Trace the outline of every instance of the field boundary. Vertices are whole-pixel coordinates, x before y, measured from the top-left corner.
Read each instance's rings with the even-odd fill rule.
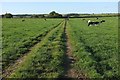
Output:
[[[45,34],[45,36],[41,39],[42,40],[36,43],[36,44],[29,48],[28,52],[27,52],[16,60],[15,59],[14,63],[11,63],[7,69],[2,72],[2,77],[5,78],[10,76],[19,66],[22,62],[24,62],[27,56],[31,55],[31,53],[35,50],[37,50],[35,49],[41,45],[42,45],[44,44],[40,44],[46,39],[47,36],[48,38],[49,34],[50,33],[57,29],[59,25],[63,23],[63,21],[61,22],[54,27],[50,30],[49,31],[49,32]]]

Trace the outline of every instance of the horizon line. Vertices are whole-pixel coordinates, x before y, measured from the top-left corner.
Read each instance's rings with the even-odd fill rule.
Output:
[[[61,14],[118,14],[118,12],[109,12],[97,13],[82,13],[73,12],[69,13],[58,13]],[[11,14],[15,15],[28,14],[50,14],[48,13],[11,13]],[[10,13],[10,12],[2,13],[0,13],[0,15],[6,14],[6,13]]]

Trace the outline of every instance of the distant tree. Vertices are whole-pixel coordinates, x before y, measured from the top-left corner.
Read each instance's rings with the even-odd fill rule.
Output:
[[[1,17],[4,18],[4,15],[2,13]]]
[[[6,18],[13,18],[13,15],[11,13],[7,13],[3,16]]]
[[[56,13],[57,12],[53,11],[48,14],[50,15],[55,15]]]
[[[53,11],[49,13],[48,17],[58,18],[63,16],[62,15],[58,13],[57,13],[54,11]]]

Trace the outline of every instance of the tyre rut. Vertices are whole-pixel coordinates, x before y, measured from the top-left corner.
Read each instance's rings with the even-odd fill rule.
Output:
[[[76,58],[73,56],[72,52],[72,48],[70,43],[69,34],[67,30],[67,25],[68,23],[66,19],[65,21],[64,30],[64,34],[66,41],[66,48],[65,59],[64,63],[65,73],[64,77],[66,78],[70,78],[79,79],[86,80],[85,75],[84,77],[83,73],[80,72],[73,67],[74,63],[76,62]]]
[[[31,47],[29,49],[25,54],[24,52],[24,55],[19,58],[9,65],[8,68],[2,71],[2,77],[4,78],[8,78],[13,72],[14,74],[14,72],[18,67],[19,69],[19,65],[21,65],[24,61],[25,63],[26,58],[30,55],[35,51],[36,51],[38,47],[41,47],[39,46],[44,44],[45,43],[41,43],[46,39],[47,39],[47,37],[51,36],[49,34],[53,32],[57,29],[59,25],[63,23],[63,21],[61,22],[54,27],[44,36],[42,40],[41,40]]]

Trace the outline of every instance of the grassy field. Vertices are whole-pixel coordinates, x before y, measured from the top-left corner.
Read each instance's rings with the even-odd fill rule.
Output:
[[[87,18],[84,20],[80,18],[73,18],[69,20],[65,21],[64,19],[47,19],[47,22],[43,19],[27,19],[27,17],[23,23],[21,19],[3,19],[3,36],[2,34],[3,42],[2,62],[3,68],[3,77],[8,78],[59,78],[64,76],[66,72],[65,65],[66,63],[72,65],[72,68],[76,69],[79,73],[83,73],[87,78],[114,78],[119,76],[118,73],[118,22],[117,17],[103,17],[98,19],[94,18]],[[73,63],[67,63],[66,57],[67,58],[68,58],[66,55],[67,51],[67,47],[70,47],[71,53],[75,60],[75,62]],[[99,21],[103,19],[105,20],[105,22],[97,26],[92,26],[88,27],[87,22],[89,19],[95,21]],[[69,44],[72,46],[66,45],[68,40],[69,40]]]
[[[50,30],[58,25],[61,21],[62,20],[55,20],[51,19],[47,21],[47,22],[42,19],[25,19],[25,22],[22,22],[22,19],[3,19],[3,46],[3,69],[19,57],[21,56],[29,50],[29,48],[38,42],[41,41],[41,40]]]
[[[51,32],[46,37],[37,48],[35,48],[34,52],[30,53],[32,54],[28,56],[26,60],[23,64],[18,67],[20,67],[16,72],[11,75],[11,77],[28,77],[30,76],[36,78],[34,77],[43,78],[57,78],[63,73],[63,69],[62,64],[64,56],[64,51],[63,49],[64,45],[62,39],[61,40],[63,29],[63,22],[61,25],[56,28]],[[26,63],[27,61],[27,65]],[[27,67],[27,71],[26,69]]]
[[[82,70],[86,73],[87,73],[87,76],[92,77],[98,78],[109,77],[113,77],[118,75],[118,56],[118,29],[117,18],[101,18],[101,20],[104,19],[106,20],[106,22],[101,24],[98,26],[93,26],[88,27],[86,23],[86,21],[82,21],[81,19],[72,19],[69,21],[68,30],[70,37],[72,46],[72,50],[75,57],[77,57],[77,61],[75,65],[75,67]],[[91,19],[91,20],[96,21],[95,19]],[[86,19],[89,20],[90,18]]]

